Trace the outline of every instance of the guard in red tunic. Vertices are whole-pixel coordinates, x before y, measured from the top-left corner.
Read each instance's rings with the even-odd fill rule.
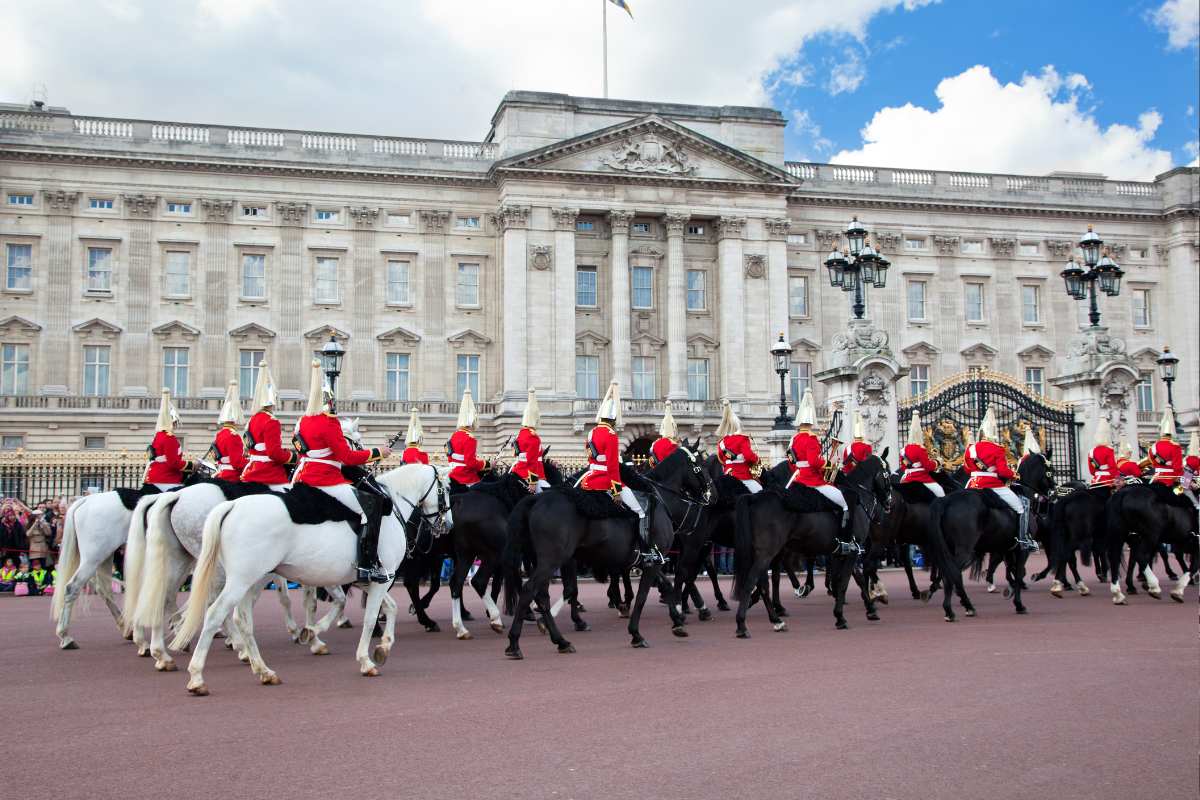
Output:
[[[489,463],[477,457],[478,442],[471,432],[477,423],[477,413],[470,390],[466,389],[462,396],[457,422],[457,429],[445,445],[450,467],[449,479],[461,487],[469,487],[481,481],[479,472],[487,468]]]
[[[964,467],[970,475],[967,489],[990,489],[1005,502],[1017,515],[1019,524],[1017,542],[1024,550],[1037,550],[1039,545],[1028,536],[1028,501],[1018,495],[1005,484],[1016,477],[1008,464],[1006,451],[998,442],[998,427],[993,407],[989,406],[985,413],[980,429],[980,440],[969,445],[964,456]]]
[[[406,447],[401,456],[402,464],[429,464],[429,456],[420,447],[423,431],[416,407],[414,406],[410,411],[410,418],[405,437],[405,443]]]
[[[901,453],[900,465],[902,469],[900,483],[919,483],[936,497],[944,497],[945,493],[941,485],[937,483],[932,474],[937,468],[936,462],[929,456],[924,444],[923,428],[918,413],[914,410],[910,423],[907,442]]]
[[[853,410],[853,441],[845,450],[843,457],[843,465],[841,470],[843,474],[849,475],[859,463],[863,462],[872,455],[873,449],[869,443],[865,442],[865,427],[861,414],[857,408]]]
[[[1165,410],[1160,424],[1160,438],[1152,445],[1146,462],[1155,469],[1151,482],[1173,487],[1178,485],[1182,477],[1183,461],[1183,452],[1179,444],[1174,441],[1174,417],[1172,408],[1168,406]]]
[[[178,420],[178,415],[171,401],[169,389],[163,388],[161,393],[160,408],[156,424],[156,432],[152,442],[147,451],[149,462],[143,483],[150,484],[163,491],[181,486],[184,479],[184,473],[192,468],[191,462],[185,459],[179,442],[174,433],[174,428]]]
[[[673,417],[671,403],[667,401],[664,407],[664,415],[659,428],[659,438],[654,441],[650,449],[650,458],[652,465],[660,464],[667,458],[679,447],[678,432],[677,424]]]
[[[723,400],[722,419],[715,434],[718,439],[717,456],[725,474],[735,478],[743,483],[753,494],[762,490],[761,484],[755,477],[757,470],[752,469],[761,461],[754,450],[751,439],[744,433],[740,420],[733,411],[730,403],[728,399]]]
[[[849,518],[848,505],[840,489],[828,483],[824,477],[825,460],[819,438],[811,431],[816,420],[815,405],[810,388],[806,389],[798,406],[796,421],[798,430],[790,442],[787,455],[793,470],[787,488],[794,482],[815,490],[842,508],[842,527],[844,531]],[[843,552],[850,552],[850,545],[842,543]]]
[[[1142,469],[1139,465],[1137,460],[1134,456],[1133,448],[1127,440],[1121,443],[1117,462],[1117,466],[1119,475],[1122,481],[1127,478],[1135,478],[1140,479],[1142,476]]]
[[[313,360],[308,407],[297,428],[297,434],[303,453],[293,481],[306,484],[326,493],[360,515],[358,558],[358,580],[386,583],[393,578],[380,566],[377,550],[383,507],[380,496],[369,490],[357,491],[343,475],[343,466],[359,466],[388,457],[390,448],[353,449],[347,441],[337,416],[332,392],[324,385],[320,362]]]
[[[514,443],[514,454],[515,460],[510,470],[528,484],[531,492],[538,493],[551,486],[546,479],[541,447],[541,440],[537,433],[536,429],[540,421],[540,412],[535,389],[529,389],[527,403],[521,422],[522,426]]]
[[[1187,453],[1184,460],[1183,476],[1181,481],[1184,492],[1192,501],[1194,505],[1200,506],[1200,501],[1197,490],[1200,489],[1200,433],[1193,431],[1190,438]]]
[[[220,427],[211,447],[217,459],[217,469],[213,477],[234,483],[240,481],[242,471],[248,462],[245,449],[245,444],[239,430],[245,423],[244,415],[241,408],[237,381],[230,381],[218,421]]]
[[[1115,453],[1111,445],[1111,429],[1107,418],[1101,417],[1097,424],[1091,451],[1089,452],[1087,465],[1091,476],[1090,488],[1111,488],[1116,480],[1119,470]]]
[[[240,479],[245,482],[266,484],[274,491],[284,492],[290,484],[287,467],[298,459],[295,450],[283,447],[281,423],[273,416],[273,411],[278,402],[275,385],[267,363],[263,360],[259,365],[252,405],[252,415],[246,429],[245,440],[249,453],[247,462]]]

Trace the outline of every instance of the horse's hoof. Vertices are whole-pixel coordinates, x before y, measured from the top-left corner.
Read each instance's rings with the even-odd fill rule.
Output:
[[[731,607],[724,601],[720,601],[718,604],[718,610],[721,611],[726,612],[731,610]]]
[[[466,609],[464,607],[461,611],[461,618],[464,622],[467,621],[474,621],[474,616]]]
[[[1177,602],[1182,603],[1184,602],[1184,591],[1172,591],[1170,594],[1171,599]]]
[[[736,633],[736,638],[743,639],[747,639],[751,638],[751,633],[747,630],[741,630]]]
[[[307,627],[300,631],[296,640],[299,644],[306,645],[314,638],[315,634],[313,630]]]
[[[324,642],[318,646],[310,651],[312,655],[317,656],[321,656],[329,654],[329,650],[328,646]]]
[[[162,672],[174,672],[178,670],[178,666],[174,660],[160,660],[155,662],[155,670]]]
[[[772,627],[775,632],[785,632],[789,629],[786,621],[781,621],[777,623],[774,623]]]
[[[431,623],[425,626],[426,632],[433,633],[437,633],[441,631],[440,627],[436,621],[432,621]]]
[[[783,606],[778,606],[776,609],[777,616],[786,617],[790,616],[787,610]]]
[[[648,648],[648,644],[645,639],[640,637],[632,638],[631,647],[638,649]]]
[[[512,660],[523,660],[523,655],[521,651],[518,647],[511,646],[505,649],[504,653],[506,657]]]
[[[1013,593],[1011,587],[1005,587],[1004,592],[1003,590],[1002,596],[1006,599],[1010,598]]]
[[[464,629],[456,633],[456,638],[459,640],[469,640],[473,638],[469,630]]]
[[[365,677],[376,677],[380,675],[380,670],[374,665],[364,670],[360,673]]]
[[[281,685],[281,680],[275,672],[267,672],[260,676],[260,683],[266,686]]]
[[[1113,596],[1112,601],[1114,605],[1127,605],[1126,596],[1122,594]]]
[[[243,651],[238,654],[238,660],[242,663],[249,663],[250,659],[248,652]]]
[[[548,635],[548,629],[544,622],[539,618],[536,623],[537,631],[542,635]]]
[[[353,627],[353,623],[348,619],[344,619],[337,622],[336,625],[339,628],[344,629],[348,629]]]
[[[576,649],[571,643],[564,641],[562,644],[558,645],[557,652],[560,654],[572,654],[576,653]]]
[[[144,645],[138,649],[137,656],[145,658],[150,656],[150,650],[148,645]]]
[[[133,639],[133,632],[131,631],[129,632],[124,634],[123,637],[126,641],[132,641]]]
[[[835,625],[836,629],[841,630],[848,629],[848,623],[844,620],[838,620]]]
[[[683,638],[687,638],[689,635],[684,625],[677,625],[672,627],[672,632],[676,637]]]
[[[629,618],[630,614],[630,610],[628,605],[619,604],[617,608],[619,618]]]
[[[944,616],[945,621],[952,623],[957,621],[955,615],[951,614],[948,614]]]
[[[1028,609],[1023,606],[1019,606],[1015,608],[1015,613],[1019,615],[1024,615],[1028,614]]]
[[[585,621],[580,621],[575,623],[574,624],[574,630],[578,632],[588,632],[592,630],[590,624]]]
[[[873,611],[866,614],[866,618],[871,621],[877,621],[880,619],[879,614]]]
[[[699,621],[710,621],[712,618],[712,613],[710,609],[706,608],[702,608],[698,610],[697,617]]]
[[[930,591],[921,591],[914,595],[914,599],[918,599],[927,604],[930,601],[932,594]]]
[[[1090,596],[1091,591],[1087,585],[1081,581],[1081,582],[1076,585],[1076,590],[1080,596]]]
[[[575,606],[577,613],[587,613],[587,610],[582,603],[575,602]]]
[[[195,685],[189,685],[187,688],[188,692],[194,696],[208,696],[210,692],[206,684],[202,682]]]
[[[382,665],[386,662],[390,652],[390,648],[386,648],[382,645],[377,645],[373,650],[372,659],[377,665]]]
[[[65,650],[75,650],[79,649],[78,644],[72,639],[66,639],[60,643],[60,649]]]
[[[921,591],[911,592],[912,599],[916,600],[920,600],[924,599]]]
[[[224,647],[227,649],[232,650],[234,646],[233,642],[227,639],[226,639],[224,643]]]
[[[986,588],[987,593],[994,593],[997,591],[997,587],[993,584],[989,583]]]
[[[1062,598],[1063,596],[1064,587],[1062,583],[1056,580],[1052,584],[1049,590],[1051,595],[1057,598]]]
[[[889,603],[889,596],[886,594],[881,594],[876,598],[881,604],[888,605]]]
[[[964,615],[968,617],[976,617],[976,612],[974,608],[969,608],[964,610]]]
[[[500,634],[504,633],[504,626],[502,622],[498,620],[494,620],[489,623],[490,627],[495,633]]]
[[[1153,590],[1148,590],[1148,595],[1157,600],[1161,598],[1162,594],[1160,589]]]

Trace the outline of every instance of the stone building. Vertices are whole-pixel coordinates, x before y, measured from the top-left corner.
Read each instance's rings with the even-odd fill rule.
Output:
[[[892,265],[889,285],[867,295],[867,313],[898,363],[896,391],[902,397],[975,366],[1005,372],[1047,396],[1072,400],[1069,377],[1096,344],[1080,337],[1088,309],[1065,294],[1058,273],[1091,223],[1127,272],[1120,296],[1101,300],[1105,334],[1099,352],[1129,365],[1125,395],[1130,420],[1148,429],[1167,399],[1153,365],[1165,344],[1182,358],[1174,399],[1186,426],[1196,425],[1199,368],[1198,170],[1181,167],[1147,182],[1112,181],[1088,174],[998,175],[786,162],[783,117],[776,109],[661,104],[514,91],[502,98],[482,143],[75,116],[65,109],[0,106],[0,247],[5,269],[0,299],[0,430],[4,447],[36,450],[139,449],[149,440],[160,385],[177,395],[188,450],[206,448],[226,381],[237,379],[249,396],[259,359],[268,360],[280,385],[285,418],[299,413],[310,355],[332,332],[348,350],[338,388],[344,413],[358,415],[372,440],[401,428],[411,405],[420,407],[431,450],[450,434],[461,388],[475,389],[489,448],[515,431],[529,385],[541,392],[544,437],[562,454],[577,455],[597,400],[610,378],[622,384],[628,442],[651,433],[668,398],[687,435],[712,431],[726,396],[760,435],[777,414],[779,385],[768,350],[782,330],[793,347],[790,392],[811,383],[821,404],[832,390],[813,380],[836,363],[850,313],[846,295],[829,286],[821,263],[852,215],[863,221]]]

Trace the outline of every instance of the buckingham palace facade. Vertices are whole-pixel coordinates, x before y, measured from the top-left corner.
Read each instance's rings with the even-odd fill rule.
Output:
[[[711,432],[728,397],[753,431],[766,431],[778,410],[779,384],[768,349],[782,331],[793,348],[790,394],[824,370],[830,343],[850,315],[847,297],[828,283],[821,263],[853,215],[861,219],[892,266],[889,284],[866,295],[867,314],[887,335],[907,371],[896,392],[915,393],[974,366],[1000,371],[1053,398],[1069,340],[1086,324],[1087,304],[1067,297],[1058,273],[1091,223],[1126,272],[1121,295],[1100,301],[1104,324],[1122,339],[1145,379],[1137,387],[1138,423],[1151,429],[1167,398],[1154,364],[1166,344],[1181,358],[1174,402],[1186,427],[1197,424],[1198,364],[1198,169],[1178,168],[1147,182],[1113,181],[1093,174],[1007,175],[788,162],[784,158],[784,116],[776,109],[662,104],[513,91],[500,102],[483,141],[471,142],[77,116],[64,109],[0,105],[0,367],[3,447],[34,450],[141,449],[150,439],[161,385],[175,394],[188,450],[206,448],[227,381],[237,380],[248,397],[260,359],[269,361],[280,388],[285,421],[299,414],[311,352],[334,335],[348,350],[338,388],[340,406],[377,439],[404,426],[410,406],[421,410],[431,450],[451,433],[459,394],[468,385],[480,402],[482,441],[493,447],[516,429],[528,386],[540,391],[544,440],[575,456],[608,380],[621,383],[628,442],[651,433],[668,398],[686,436]]]

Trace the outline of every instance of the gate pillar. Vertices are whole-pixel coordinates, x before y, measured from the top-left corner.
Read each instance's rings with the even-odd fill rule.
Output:
[[[864,419],[866,439],[877,453],[881,453],[884,447],[891,447],[891,461],[894,465],[898,444],[896,381],[908,374],[908,369],[897,362],[888,343],[888,334],[874,326],[870,320],[850,320],[848,330],[834,336],[828,368],[813,376],[826,387],[826,394],[831,412],[843,411],[841,432],[835,432],[835,438],[844,443],[851,441],[853,411],[857,409]]]

